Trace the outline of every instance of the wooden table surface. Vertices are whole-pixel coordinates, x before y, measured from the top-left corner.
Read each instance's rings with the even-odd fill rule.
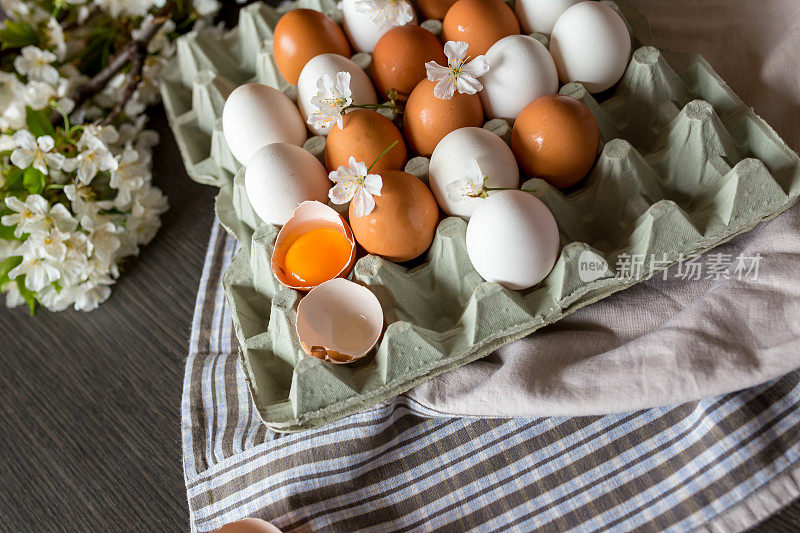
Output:
[[[153,242],[125,266],[111,297],[99,310],[88,314],[71,311],[53,314],[40,309],[32,319],[22,308],[0,312],[0,531],[188,531],[188,515],[181,464],[180,406],[184,364],[188,348],[193,309],[212,220],[214,188],[193,183],[186,174],[162,110],[152,113],[151,126],[162,134],[162,143],[155,149],[155,181],[169,197],[171,208],[163,218],[163,227]],[[798,136],[789,130],[785,109],[767,109],[774,94],[762,87],[749,91],[743,80],[731,79],[758,66],[753,63],[722,73],[737,91],[756,107],[795,147]],[[759,531],[800,531],[800,500],[757,527]],[[715,66],[724,63],[731,50],[715,50],[715,40],[702,39],[698,29],[698,40],[691,47],[704,53]],[[654,21],[664,14],[654,11],[678,9],[653,0],[637,2]],[[724,47],[739,46],[733,40]]]

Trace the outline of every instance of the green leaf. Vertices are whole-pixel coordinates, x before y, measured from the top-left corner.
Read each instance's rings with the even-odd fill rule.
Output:
[[[21,191],[23,186],[23,170],[15,166],[11,166],[6,170],[4,176],[5,182],[1,190],[8,191],[14,191],[16,190]]]
[[[29,308],[30,315],[33,316],[35,311],[36,299],[36,295],[25,287],[24,283],[25,275],[16,277],[17,286],[20,294],[27,304]]]
[[[14,268],[22,262],[22,256],[13,256],[9,257],[2,262],[0,262],[0,291],[3,291],[10,280],[8,273]]]
[[[46,135],[55,136],[55,129],[51,123],[46,109],[34,110],[31,108],[26,106],[26,124],[31,133],[36,137]]]
[[[29,45],[38,44],[39,38],[36,28],[27,22],[17,21],[7,19],[0,30],[0,37],[1,49],[16,48],[21,48]]]
[[[40,170],[30,167],[25,169],[23,175],[23,184],[25,188],[31,194],[39,194],[44,190],[45,184],[45,176]]]

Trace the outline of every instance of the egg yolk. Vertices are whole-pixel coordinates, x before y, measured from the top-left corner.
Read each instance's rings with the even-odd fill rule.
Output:
[[[304,285],[317,285],[336,277],[349,262],[352,246],[348,239],[334,228],[316,228],[300,236],[289,246],[284,259],[285,271],[290,278]]]

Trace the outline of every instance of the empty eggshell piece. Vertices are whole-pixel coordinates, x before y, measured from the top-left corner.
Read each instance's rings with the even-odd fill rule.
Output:
[[[582,1],[583,0],[516,0],[515,7],[515,11],[519,21],[523,32],[527,34],[535,32],[550,34],[553,30],[555,24],[560,15],[570,7]]]
[[[374,88],[367,74],[350,59],[336,54],[321,54],[308,61],[300,74],[298,82],[298,103],[302,116],[306,119],[318,109],[311,103],[311,99],[317,94],[318,90],[317,84],[319,79],[326,74],[334,81],[338,72],[349,72],[351,76],[350,85],[351,97],[353,104],[377,104],[377,98]],[[327,135],[334,125],[320,128],[309,125],[309,129],[316,135]]]
[[[438,207],[434,197],[426,185],[416,177],[408,173],[394,170],[381,171],[382,187],[379,196],[374,196],[375,206],[371,213],[360,217],[354,215],[352,201],[349,213],[350,224],[357,241],[368,253],[381,256],[391,261],[402,262],[413,259],[425,252],[432,243],[438,221]]]
[[[287,12],[279,19],[273,34],[273,51],[277,67],[284,78],[291,84],[297,84],[300,73],[307,62],[319,54],[332,53],[350,57],[350,46],[345,34],[339,25],[321,12],[310,9],[295,9]]]
[[[239,86],[226,99],[222,115],[223,134],[234,157],[242,164],[246,164],[255,152],[264,145],[276,142],[282,142],[302,146],[306,139],[305,123],[296,106],[285,94],[267,85],[252,83]]]
[[[489,176],[486,185],[490,187],[517,188],[519,184],[519,172],[513,153],[503,140],[495,134],[483,128],[470,127],[459,129],[450,133],[441,140],[434,151],[430,161],[429,174],[430,187],[439,205],[448,215],[458,216],[468,220],[483,198],[464,198],[455,202],[447,195],[447,187],[451,183],[464,178],[465,173],[464,164],[474,159],[484,176]],[[489,193],[496,194],[497,190]]]
[[[357,51],[371,53],[382,36],[392,28],[396,26],[392,23],[385,26],[377,23],[373,20],[374,15],[370,12],[360,10],[359,0],[343,0],[341,5],[344,29],[353,46]],[[401,11],[403,15],[402,20],[409,19],[403,24],[417,24],[417,19],[411,3],[406,0],[394,0],[389,9]]]
[[[631,42],[629,32],[623,19],[610,7],[600,2],[585,1],[569,8],[558,19],[552,33],[550,43],[550,51],[554,59],[562,83],[581,82],[590,93],[597,93],[608,89],[618,82],[626,70],[631,52]]]
[[[571,186],[579,181],[591,170],[596,158],[599,142],[599,129],[593,115],[587,106],[574,98],[562,95],[546,95],[533,101],[520,113],[512,129],[511,146],[524,173],[529,177],[536,177],[544,179],[556,187],[563,188]]]
[[[500,0],[459,0],[448,10],[443,22],[443,41],[466,41],[469,45],[468,55],[474,57],[485,54],[494,43],[507,36],[520,33],[519,23],[511,8]]]
[[[541,282],[553,268],[559,254],[560,244],[557,224],[551,212],[539,199],[529,193],[519,190],[499,191],[483,200],[474,212],[469,221],[466,234],[467,251],[474,268],[486,281],[498,283],[511,290],[521,290],[529,288]]]
[[[404,133],[410,148],[420,155],[430,156],[438,143],[447,134],[460,128],[473,126],[478,127],[482,126],[484,121],[484,115],[480,97],[476,94],[463,94],[456,92],[451,99],[441,99],[433,96],[436,83],[424,78],[412,92],[407,102],[404,113]]]
[[[356,109],[347,113],[343,118],[343,129],[335,126],[331,129],[325,144],[325,163],[328,170],[334,171],[340,166],[347,166],[351,156],[369,166],[388,148],[395,142],[398,143],[381,157],[372,168],[376,173],[385,170],[394,169],[399,170],[404,168],[407,158],[407,149],[401,133],[391,120],[372,110]]]
[[[558,89],[558,74],[552,57],[544,45],[534,38],[524,35],[511,35],[500,40],[493,45],[485,55],[491,69],[479,79],[484,87],[479,93],[486,116],[490,118],[502,118],[512,122],[527,104],[540,96],[556,93]]]
[[[265,223],[283,225],[288,221],[296,207],[305,201],[316,200],[325,204],[331,184],[324,166],[310,153],[295,145],[284,143],[273,143],[263,147],[256,152],[248,163],[245,173],[245,187],[248,199],[255,212]]]
[[[366,355],[375,345],[380,337],[383,327],[383,312],[378,300],[370,290],[363,286],[342,278],[336,278],[319,285],[311,290],[300,302],[297,309],[296,330],[301,345],[307,354],[334,364],[343,364],[355,361]]]
[[[407,98],[419,82],[426,78],[425,62],[434,61],[441,65],[447,65],[447,59],[443,51],[443,46],[439,39],[429,31],[419,26],[413,25],[406,25],[393,28],[381,37],[374,49],[372,58],[371,71],[373,80],[380,95],[386,95],[389,90],[395,89],[403,100]]]
[[[307,291],[325,281],[338,277],[347,277],[352,270],[356,257],[356,245],[352,230],[341,215],[325,204],[315,201],[304,201],[296,208],[287,222],[283,226],[277,236],[271,262],[273,274],[280,283],[292,289]],[[349,252],[339,259],[337,250],[333,250],[336,244],[328,239],[318,239],[314,242],[309,242],[302,253],[306,256],[293,259],[298,265],[291,265],[287,256],[294,250],[293,246],[313,232],[324,229],[339,234],[348,244]],[[312,280],[310,276],[306,277],[300,276],[304,272],[313,271],[312,276],[318,277],[322,275],[324,279]],[[308,250],[308,245],[316,247],[312,250]]]

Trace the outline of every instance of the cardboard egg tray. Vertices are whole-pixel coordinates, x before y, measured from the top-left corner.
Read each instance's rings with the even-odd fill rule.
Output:
[[[622,13],[632,33],[635,52],[622,81],[598,100],[578,84],[566,84],[560,91],[589,105],[601,129],[602,149],[594,169],[578,188],[567,195],[536,178],[523,183],[551,209],[558,223],[563,247],[554,269],[540,285],[519,293],[482,280],[472,267],[465,248],[465,221],[452,217],[442,220],[424,264],[410,269],[370,255],[358,260],[352,278],[370,288],[382,304],[387,326],[374,354],[354,366],[335,366],[305,355],[295,335],[295,311],[301,295],[278,284],[270,271],[270,258],[279,228],[261,223],[249,205],[243,183],[243,173],[225,145],[219,121],[226,96],[238,85],[251,80],[272,85],[293,96],[296,90],[280,78],[271,55],[271,31],[282,12],[258,3],[242,9],[238,28],[225,32],[193,33],[179,39],[177,55],[161,85],[166,109],[188,171],[194,180],[221,186],[215,209],[224,226],[236,236],[242,246],[224,277],[245,372],[255,403],[266,425],[276,431],[298,431],[322,425],[403,392],[436,375],[484,356],[497,348],[529,334],[579,308],[639,282],[687,255],[706,251],[790,207],[800,195],[800,160],[764,121],[745,105],[699,55],[652,48],[648,25],[640,13],[622,3],[610,5]],[[335,5],[328,0],[301,0],[288,6],[316,8],[338,19]],[[411,159],[406,170],[426,179],[427,159]],[[507,139],[509,126],[492,120],[486,127]],[[305,148],[320,156],[323,138],[311,138]],[[635,257],[648,258],[635,269],[621,267]]]

